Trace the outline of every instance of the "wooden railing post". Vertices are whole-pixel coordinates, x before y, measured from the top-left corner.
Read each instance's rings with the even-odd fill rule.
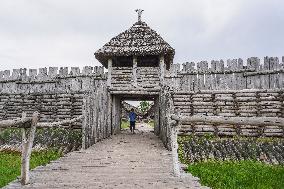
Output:
[[[21,180],[20,180],[22,185],[25,185],[29,183],[29,178],[30,158],[34,139],[35,135],[36,127],[41,128],[49,128],[58,127],[60,126],[65,127],[62,125],[70,124],[74,122],[78,121],[85,117],[87,115],[82,115],[72,119],[49,123],[38,123],[39,118],[39,114],[38,112],[34,112],[32,116],[32,118],[27,118],[25,112],[22,113],[22,118],[19,118],[11,120],[6,120],[0,121],[0,129],[3,128],[22,128],[22,141],[21,172]],[[28,134],[28,129],[29,129],[29,133]]]
[[[180,177],[181,175],[179,160],[178,155],[178,150],[177,133],[177,128],[179,124],[179,122],[175,121],[171,121],[170,125],[171,133],[171,146],[172,152],[173,166],[173,170],[174,174],[176,177]]]
[[[24,185],[28,184],[29,182],[29,174],[30,162],[30,158],[32,150],[33,143],[36,129],[36,127],[38,120],[39,113],[38,112],[34,112],[32,118],[31,125],[30,129],[29,136],[27,136],[27,128],[23,128],[22,141],[22,154],[21,173],[21,184]],[[23,113],[21,118],[25,118],[27,114]]]

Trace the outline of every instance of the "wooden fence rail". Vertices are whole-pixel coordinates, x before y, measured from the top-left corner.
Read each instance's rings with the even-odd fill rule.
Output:
[[[171,119],[177,121],[181,124],[185,123],[189,123],[204,122],[214,124],[224,124],[241,125],[245,125],[264,126],[283,126],[284,128],[284,118],[272,117],[234,117],[214,116],[207,116],[201,115],[187,116],[183,116],[171,115]]]
[[[205,116],[201,115],[187,116],[183,116],[172,114],[171,116],[170,114],[171,138],[171,146],[172,150],[173,166],[174,174],[179,177],[181,176],[180,167],[178,157],[178,152],[177,132],[179,128],[180,125],[186,123],[190,123],[201,122],[215,124],[223,124],[244,125],[252,125],[261,127],[270,126],[277,126],[284,127],[284,118],[272,117],[234,117],[212,116]]]
[[[24,185],[28,184],[30,179],[29,178],[30,158],[32,150],[33,143],[35,135],[36,128],[43,128],[62,127],[66,127],[65,124],[70,124],[80,120],[83,118],[83,115],[77,117],[69,120],[65,120],[57,122],[47,123],[43,123],[38,122],[39,118],[39,114],[38,112],[34,112],[31,118],[27,117],[26,118],[26,113],[22,113],[22,118],[18,118],[13,120],[6,120],[0,121],[0,128],[22,128],[22,144],[21,165],[21,184]],[[28,128],[29,130],[30,128],[29,133],[28,132]]]

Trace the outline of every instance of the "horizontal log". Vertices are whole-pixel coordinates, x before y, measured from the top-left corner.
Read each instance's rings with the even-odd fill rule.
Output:
[[[182,95],[195,94],[230,94],[237,93],[235,94],[248,93],[256,93],[254,92],[263,93],[278,93],[283,91],[283,89],[245,89],[241,90],[205,90],[187,91],[174,91],[175,96],[176,95],[179,95],[184,94]]]
[[[19,128],[23,128],[27,125],[29,125],[29,127],[32,120],[32,118],[18,118],[16,119],[10,120],[6,120],[0,121],[0,128],[10,128],[14,127]],[[27,124],[28,123],[30,124]]]
[[[60,121],[56,122],[48,123],[37,123],[37,127],[39,128],[43,128],[58,127],[65,127],[61,125],[63,125],[70,124],[78,121],[82,119],[83,117],[83,115],[80,116],[76,117],[76,118],[65,120]]]
[[[269,76],[269,74],[273,74],[284,73],[284,69],[279,69],[281,70],[272,70],[260,71],[244,73],[244,77],[251,76],[261,75],[265,75]]]
[[[269,125],[275,126],[279,126],[284,127],[284,118],[270,117],[233,117],[213,116],[207,116],[197,115],[185,117],[183,116],[178,116],[173,114],[172,116],[171,114],[171,119],[172,119],[181,123],[181,124],[186,123],[202,122],[219,124],[223,124],[242,125],[247,125],[266,126],[271,126]]]

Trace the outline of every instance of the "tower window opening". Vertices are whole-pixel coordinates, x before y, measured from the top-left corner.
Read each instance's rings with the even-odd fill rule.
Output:
[[[159,67],[159,56],[155,55],[147,55],[145,56],[138,56],[137,59],[137,67]]]
[[[113,60],[113,67],[133,67],[133,57],[131,56],[117,56],[119,57],[114,57]]]

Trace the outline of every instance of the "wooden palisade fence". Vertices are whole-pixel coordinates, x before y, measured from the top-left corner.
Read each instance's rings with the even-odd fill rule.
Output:
[[[247,124],[261,127],[270,126],[276,126],[283,127],[284,129],[284,118],[272,117],[234,117],[212,116],[206,116],[200,115],[188,116],[184,116],[173,114],[170,116],[171,120],[170,124],[171,128],[171,146],[172,150],[173,166],[174,174],[179,177],[181,176],[177,149],[178,151],[177,132],[181,124],[189,124],[199,122],[214,124],[230,124],[239,126],[242,125],[247,125]]]
[[[3,128],[22,128],[23,132],[22,133],[22,154],[21,161],[22,159],[21,168],[21,185],[25,185],[29,183],[29,177],[30,159],[36,128],[42,128],[61,127],[65,127],[62,125],[69,124],[80,120],[84,117],[82,115],[77,117],[77,118],[56,122],[48,123],[43,123],[38,122],[39,118],[39,114],[38,112],[34,112],[32,116],[33,117],[26,117],[26,113],[22,113],[22,118],[20,118],[12,120],[6,120],[0,121],[0,129]],[[30,129],[29,133],[27,136],[28,130],[29,129]]]

